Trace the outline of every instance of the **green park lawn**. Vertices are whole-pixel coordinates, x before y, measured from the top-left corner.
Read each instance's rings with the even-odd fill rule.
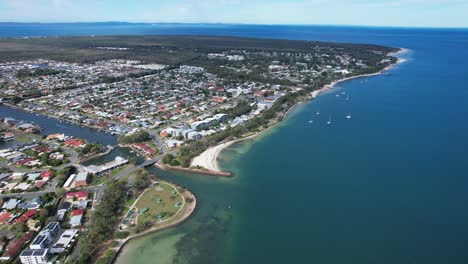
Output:
[[[176,214],[183,202],[182,196],[177,193],[172,193],[176,191],[173,187],[166,183],[162,182],[158,182],[145,191],[143,195],[136,204],[136,208],[140,211],[144,208],[148,209],[146,212],[142,213],[138,216],[138,222],[158,222],[158,216],[164,216],[160,219],[163,220],[169,218]],[[175,206],[177,202],[181,204],[179,207]],[[158,204],[158,198],[160,201]]]

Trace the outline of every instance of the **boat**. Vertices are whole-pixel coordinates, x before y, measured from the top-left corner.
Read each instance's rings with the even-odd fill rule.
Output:
[[[348,94],[345,100],[349,100],[350,99],[349,96]]]
[[[313,123],[313,120],[309,120],[308,123]]]
[[[350,118],[352,117],[350,113],[348,113],[349,114],[345,117],[348,119],[352,119]]]
[[[329,119],[327,123],[329,126],[331,123],[331,115],[329,115]]]

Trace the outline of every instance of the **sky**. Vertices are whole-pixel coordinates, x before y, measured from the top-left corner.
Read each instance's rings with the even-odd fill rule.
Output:
[[[157,22],[173,23],[234,23],[257,24],[288,24],[341,25],[392,26],[417,27],[468,27],[468,0],[198,0],[48,0],[0,0],[0,22],[90,22],[113,21],[158,23]]]

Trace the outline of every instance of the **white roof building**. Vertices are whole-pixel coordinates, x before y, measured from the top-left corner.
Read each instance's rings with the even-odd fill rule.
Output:
[[[20,202],[21,201],[15,198],[12,198],[10,199],[6,202],[3,204],[2,208],[5,209],[10,210],[16,208],[17,206]]]
[[[55,244],[51,247],[50,252],[55,254],[56,253],[60,253],[66,250],[74,240],[74,238],[77,234],[78,233],[78,229],[67,229],[69,230],[65,230]]]

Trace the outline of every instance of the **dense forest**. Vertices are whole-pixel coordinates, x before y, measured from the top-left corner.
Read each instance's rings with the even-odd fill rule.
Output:
[[[0,62],[35,59],[51,59],[60,61],[79,62],[86,63],[110,59],[129,59],[170,65],[190,62],[198,59],[201,55],[214,52],[220,52],[232,49],[254,51],[310,52],[314,48],[318,47],[338,49],[350,54],[354,57],[363,59],[375,57],[376,53],[387,53],[397,51],[396,48],[375,45],[363,44],[335,43],[326,42],[247,38],[216,36],[98,36],[94,37],[88,36],[78,37],[56,37],[21,39],[0,39]],[[117,50],[101,49],[97,47],[115,47],[124,48],[127,50]]]

